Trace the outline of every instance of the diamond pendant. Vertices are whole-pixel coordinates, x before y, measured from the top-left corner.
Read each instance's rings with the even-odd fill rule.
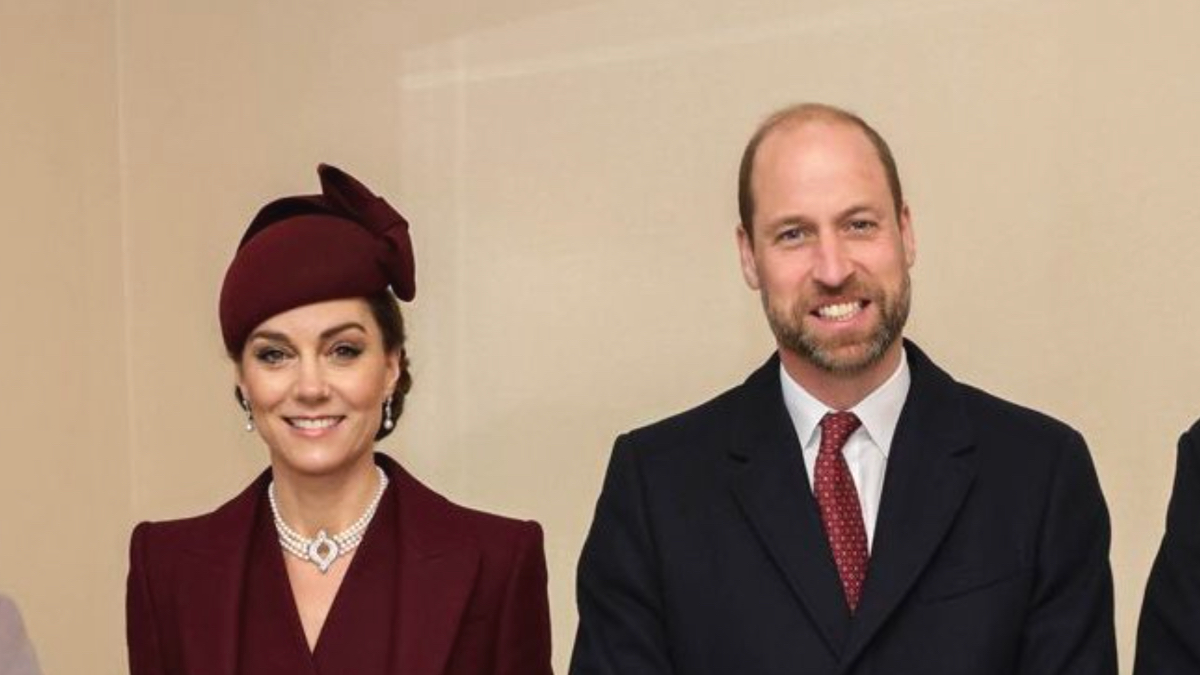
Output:
[[[328,537],[325,530],[321,530],[308,546],[307,553],[310,560],[319,568],[320,572],[324,574],[338,557],[340,553],[339,545],[332,539]],[[321,553],[324,547],[324,554]]]

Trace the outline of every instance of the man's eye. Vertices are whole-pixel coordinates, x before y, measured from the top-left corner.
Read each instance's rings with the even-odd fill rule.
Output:
[[[790,227],[782,230],[777,234],[777,240],[783,242],[791,242],[803,240],[805,237],[805,233],[800,227]]]
[[[267,365],[274,365],[279,363],[286,359],[288,355],[285,351],[275,347],[264,347],[255,351],[255,359]]]
[[[875,229],[879,226],[875,221],[860,219],[858,220],[853,220],[848,223],[848,229],[857,232],[867,232]]]

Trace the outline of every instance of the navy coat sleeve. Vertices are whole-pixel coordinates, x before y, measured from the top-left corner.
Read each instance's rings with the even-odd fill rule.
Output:
[[[1135,675],[1163,675],[1181,673],[1200,673],[1200,529],[1197,525],[1200,511],[1200,421],[1179,440],[1176,474],[1166,521],[1166,530],[1146,588],[1138,629]]]
[[[1105,674],[1116,675],[1117,665],[1114,630],[1112,577],[1109,561],[1110,530],[1109,519],[1099,482],[1083,438],[1073,431],[1057,462],[1040,531],[1039,553],[1028,614],[1022,629],[1023,635],[1017,672],[1027,675]]]
[[[642,498],[644,489],[627,436],[617,439],[595,515],[579,564],[577,580],[578,628],[569,672],[573,675],[668,675],[673,673],[668,653],[660,588],[657,583],[659,565],[655,559],[654,544],[645,515]]]

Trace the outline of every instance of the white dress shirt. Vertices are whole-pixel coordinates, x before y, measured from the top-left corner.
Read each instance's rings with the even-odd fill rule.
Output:
[[[906,353],[902,353],[900,363],[896,370],[886,381],[850,410],[861,422],[861,426],[853,432],[846,442],[843,453],[859,497],[866,532],[868,551],[871,550],[884,482],[887,460],[898,421],[909,390],[911,379]],[[819,423],[826,413],[835,412],[810,394],[794,381],[781,364],[780,377],[784,401],[802,447],[804,461],[811,488],[815,463],[820,448],[821,430]]]

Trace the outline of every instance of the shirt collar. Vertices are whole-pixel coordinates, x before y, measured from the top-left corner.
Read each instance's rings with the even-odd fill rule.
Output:
[[[867,433],[883,453],[886,459],[910,387],[911,375],[906,351],[902,351],[902,357],[897,368],[888,379],[850,410],[858,417]],[[791,378],[781,363],[780,368],[780,378],[785,405],[793,422],[802,447],[807,447],[814,437],[820,421],[831,409],[813,396]]]

